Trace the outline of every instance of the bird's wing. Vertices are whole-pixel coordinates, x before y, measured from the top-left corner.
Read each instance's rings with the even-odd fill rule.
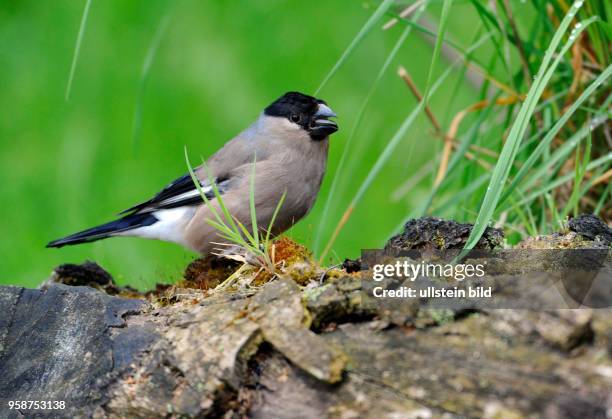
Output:
[[[186,174],[172,182],[165,187],[151,199],[131,207],[121,212],[120,214],[133,213],[143,213],[157,211],[163,209],[168,209],[198,204],[204,202],[190,175]],[[212,185],[208,180],[200,180],[202,191],[209,200],[215,197]],[[213,178],[212,181],[216,183],[218,189],[221,194],[226,190],[229,182],[229,178]]]

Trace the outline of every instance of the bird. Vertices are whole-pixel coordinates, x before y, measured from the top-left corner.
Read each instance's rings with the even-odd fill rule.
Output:
[[[253,188],[257,227],[276,236],[287,230],[309,213],[315,202],[326,170],[330,135],[339,129],[334,112],[325,101],[296,91],[291,91],[284,94],[264,109],[253,123],[229,141],[193,172],[202,187],[198,189],[190,172],[171,182],[151,198],[119,213],[120,218],[49,242],[46,246],[54,248],[91,242],[112,237],[135,237],[173,242],[207,257],[223,244],[231,244],[209,220],[216,220],[213,209],[220,212],[220,206],[214,190],[215,185],[223,204],[232,216],[252,232],[250,192]],[[210,205],[206,204],[201,194],[205,195]],[[278,206],[284,195],[282,205]]]

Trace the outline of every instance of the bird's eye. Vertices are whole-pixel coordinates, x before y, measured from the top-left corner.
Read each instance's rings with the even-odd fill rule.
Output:
[[[292,114],[290,117],[291,121],[295,123],[299,123],[301,120],[301,116],[298,114]]]

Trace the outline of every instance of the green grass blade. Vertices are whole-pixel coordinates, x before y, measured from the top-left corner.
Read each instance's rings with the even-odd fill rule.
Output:
[[[211,219],[204,220],[216,229],[226,237],[231,237],[233,241],[234,240],[238,237],[242,237],[240,235],[236,236],[232,230],[228,228],[225,224],[222,224],[216,221]]]
[[[601,167],[594,171],[591,178],[587,181],[579,192],[578,195],[578,199],[580,199],[586,195],[592,187],[595,180],[606,172],[606,170],[610,168],[609,166],[605,167]]]
[[[557,229],[563,229],[563,222],[561,217],[556,207],[556,204],[554,199],[550,193],[547,193],[544,195],[548,206],[551,217],[554,223],[553,227],[553,231]]]
[[[138,147],[142,129],[142,120],[144,96],[148,79],[153,62],[160,44],[169,22],[169,16],[164,16],[159,24],[149,47],[142,66],[141,73],[138,85],[133,123],[132,128],[132,141],[133,151],[136,152]]]
[[[518,217],[521,221],[521,223],[525,228],[530,236],[536,236],[537,232],[530,219],[519,205],[516,205],[516,201],[512,200],[512,208],[514,212]],[[528,206],[525,207],[529,208]]]
[[[577,146],[575,162],[575,173],[572,191],[569,201],[567,203],[565,208],[561,214],[563,219],[573,210],[574,217],[578,215],[578,207],[579,201],[582,196],[580,187],[586,172],[586,168],[590,160],[592,143],[590,130],[588,131],[586,147],[583,158],[580,160],[580,147]]]
[[[431,87],[431,89],[427,89],[427,96],[423,95],[423,99],[406,118],[389,141],[377,159],[352,199],[344,213],[344,217],[351,213],[357,204],[361,199],[379,173],[392,155],[395,149],[410,127],[416,118],[424,108],[428,95],[433,95],[451,73],[455,66],[455,64],[462,60],[457,60],[451,65],[444,72]],[[334,234],[328,242],[324,250],[319,259],[321,262],[329,251],[342,226],[342,220],[334,232]],[[471,50],[478,48],[489,36],[486,35],[469,49]],[[432,59],[432,65],[436,61]],[[430,64],[430,71],[432,66]]]
[[[408,214],[394,229],[390,234],[393,234],[401,229],[408,219],[424,215],[432,203],[435,195],[442,185],[448,178],[448,175],[438,187],[433,187],[432,191],[429,194],[427,199],[420,205]],[[464,154],[460,151],[465,151],[472,142],[476,135],[481,122],[484,120],[485,111],[481,116],[476,124],[474,124],[473,128],[467,136],[467,140],[462,143],[458,152],[457,151],[451,160],[447,173],[454,173],[452,169],[459,159]],[[478,41],[471,46],[466,52],[466,57],[468,56],[486,41],[492,35],[486,34]],[[448,71],[453,67],[451,66],[447,71]]]
[[[461,143],[459,147],[454,153],[449,163],[445,176],[440,184],[436,186],[432,186],[432,188],[428,195],[427,199],[423,201],[423,204],[413,211],[397,225],[393,232],[394,233],[400,230],[410,218],[420,217],[428,213],[434,213],[430,209],[435,197],[438,193],[456,173],[455,168],[463,158],[464,154],[470,145],[473,144],[477,137],[482,124],[493,110],[494,106],[492,100],[492,104],[482,111],[475,122],[464,136],[466,138]],[[479,181],[485,182],[490,177],[490,173],[486,173],[484,178]],[[460,199],[468,196],[463,194],[463,190],[458,193]]]
[[[545,199],[541,196],[540,196],[538,200],[540,201],[540,234],[548,234],[548,227],[546,213]]]
[[[603,192],[593,212],[594,215],[598,215],[601,210],[605,204],[609,200],[608,195],[612,195],[612,182],[609,182]]]
[[[211,206],[210,201],[204,192],[202,188],[199,180],[193,169],[192,165],[190,163],[187,151],[187,147],[185,145],[184,149],[184,153],[186,164],[188,168],[188,171],[192,180],[203,200],[218,220],[219,224],[223,224],[222,220],[218,214],[215,208]]]
[[[525,205],[525,211],[524,211],[527,215],[528,220],[525,224],[526,228],[527,231],[530,236],[536,236],[538,233],[535,219],[531,208],[529,205]],[[516,205],[520,212],[520,210],[521,206]]]
[[[481,0],[469,0],[475,8],[480,17],[481,21],[489,32],[493,33],[494,31],[498,33],[500,37],[504,37],[504,32],[500,27],[499,23],[494,15],[483,5]],[[512,74],[508,63],[502,49],[502,46],[495,36],[492,36],[492,41],[495,51],[501,62],[507,75],[511,78]]]
[[[546,193],[569,181],[573,178],[574,174],[569,172],[568,174],[561,176],[557,178],[553,181],[539,188],[533,192],[525,198],[519,201],[518,205],[528,204],[534,200],[542,196]],[[612,161],[612,152],[590,162],[587,166],[586,170],[589,171],[599,168],[604,165],[609,165]]]
[[[382,168],[391,156],[398,144],[414,121],[417,115],[424,109],[429,98],[441,85],[451,73],[454,68],[451,64],[447,69],[430,88],[431,77],[435,67],[445,29],[448,11],[453,0],[445,0],[443,8],[443,13],[444,21],[440,22],[439,34],[434,51],[434,55],[431,60],[429,68],[428,79],[423,99],[404,121],[394,135],[387,144],[385,148],[378,158],[355,195],[349,206],[353,207],[358,203]],[[486,38],[482,38],[477,44],[479,45]]]
[[[273,224],[274,224],[279,211],[283,204],[286,197],[286,191],[284,191],[274,211],[270,222],[266,233],[265,240],[266,243],[269,243],[271,233]]]
[[[508,198],[534,165],[537,160],[548,147],[558,133],[581,105],[612,75],[612,64],[602,73],[584,90],[580,96],[561,117],[547,133],[535,149],[529,156],[510,184],[506,189],[500,198],[498,205],[502,203]]]
[[[427,106],[429,98],[429,91],[433,75],[439,56],[445,33],[449,14],[453,0],[444,0],[439,21],[439,28],[429,69],[426,83],[423,96],[423,107]]]
[[[513,164],[521,142],[527,129],[536,106],[547,84],[563,55],[559,54],[552,65],[550,64],[561,40],[579,8],[582,4],[582,0],[577,0],[563,19],[546,52],[540,68],[515,121],[500,154],[498,161],[495,167],[481,207],[470,235],[465,246],[466,250],[474,249],[488,225],[496,209],[511,168]],[[567,44],[573,44],[573,40],[569,40]]]
[[[222,213],[227,223],[232,230],[236,232],[239,231],[238,225],[235,222],[233,215],[229,211],[226,206],[216,183],[210,172],[208,167],[204,159],[202,159],[202,164],[207,174],[208,181],[212,188],[216,199],[218,203]]]
[[[605,25],[601,25],[598,27],[589,28],[588,32],[590,41],[597,57],[599,63],[609,63],[610,47],[609,40],[610,42],[610,33],[605,32]],[[593,6],[598,7],[592,2],[587,0],[586,7],[586,14],[591,15],[598,15],[605,18],[603,7],[598,10],[593,10]],[[610,17],[608,14],[608,20]]]
[[[411,27],[415,29],[419,32],[432,37],[436,40],[438,33],[429,29],[426,27],[418,23],[417,19],[408,19],[400,16],[399,14],[391,12],[386,13],[392,17],[396,19],[401,23],[407,26]],[[443,42],[446,45],[453,48],[457,52],[462,55],[467,55],[466,49],[456,42],[450,39],[444,39]],[[477,57],[471,57],[471,61],[481,69],[487,68]],[[420,9],[415,14],[419,13]]]
[[[374,180],[392,155],[395,149],[423,108],[423,100],[408,116],[404,121],[385,147],[383,151],[378,157],[375,163],[368,173],[368,174],[351,201],[350,206],[353,207],[359,202]],[[430,90],[428,95],[432,95],[446,78],[450,75],[452,68],[449,68],[438,80]]]
[[[341,174],[350,151],[352,150],[352,143],[364,114],[367,107],[383,76],[411,31],[411,27],[406,27],[383,64],[369,90],[357,114],[355,121],[348,137],[335,172],[337,174]],[[313,245],[313,252],[317,254],[320,246],[323,229],[328,218],[328,214],[331,208],[331,204],[336,193],[340,180],[341,176],[333,176],[332,184],[329,191],[324,207]],[[420,8],[414,15],[413,19],[418,19],[422,14],[425,8]]]
[[[465,63],[460,70],[454,86],[452,90],[450,90],[449,99],[443,112],[444,117],[441,125],[448,128],[451,118],[453,117],[452,110],[456,108],[455,106],[456,102],[459,97],[459,93],[465,82],[468,71],[470,68],[470,63],[475,62],[473,54],[465,54]],[[470,43],[472,43],[479,39],[482,35],[484,25],[480,24],[473,39]],[[485,78],[480,89],[485,93],[481,95],[481,97],[485,96],[488,88],[490,85],[490,80]],[[496,57],[492,57],[492,61],[494,61]],[[493,68],[493,64],[488,67]]]
[[[254,185],[255,173],[255,159],[253,163],[253,169],[250,184],[250,191],[249,202],[251,214],[251,220],[253,228],[253,233],[249,232],[242,222],[231,215],[225,204],[217,186],[209,171],[205,161],[203,159],[203,166],[208,174],[208,181],[212,188],[223,217],[219,212],[212,204],[204,192],[196,175],[189,161],[186,146],[184,151],[189,173],[197,189],[205,203],[217,220],[206,219],[208,223],[218,230],[220,236],[250,252],[263,258],[268,263],[269,259],[266,250],[262,250],[260,246],[260,239],[256,217]]]
[[[472,181],[460,191],[456,193],[444,202],[434,207],[431,212],[436,214],[441,213],[449,209],[455,207],[463,199],[468,196],[470,196],[475,192],[483,185],[484,185],[489,178],[490,177],[488,173],[485,173]],[[405,220],[402,225],[405,224]]]
[[[501,33],[501,29],[497,20],[494,15],[490,12],[484,4],[480,4],[484,2],[477,0],[469,0],[476,9],[481,18],[482,21],[486,23],[487,22],[494,27],[497,31]]]
[[[531,173],[528,179],[519,186],[519,190],[525,191],[531,187],[536,182],[544,178],[545,174],[555,172],[554,168],[562,165],[566,158],[567,158],[583,139],[587,138],[592,128],[597,126],[605,122],[605,118],[599,118],[591,122],[586,124],[572,135],[562,146],[557,149],[540,165]]]
[[[252,229],[253,233],[253,242],[255,247],[259,248],[259,232],[257,222],[257,217],[255,205],[255,187],[256,165],[256,156],[253,161],[253,165],[250,182],[249,201],[251,220]]]
[[[65,96],[65,100],[68,101],[70,96],[77,63],[80,54],[81,46],[87,21],[92,0],[86,0],[85,7],[81,19],[74,50],[73,57],[70,69]]]
[[[247,239],[242,241],[245,242],[244,247],[252,251],[253,253],[260,254],[261,250],[258,244],[255,246],[256,239],[246,227],[243,223],[241,223],[238,219],[234,218],[235,225],[237,226],[239,233],[243,233],[241,234]]]
[[[543,126],[538,129],[538,131],[533,134],[528,138],[523,141],[519,149],[519,154],[525,152],[531,153],[532,146],[537,142],[537,143],[541,142],[540,138],[548,133],[550,129],[552,129],[549,118],[544,118],[544,122]],[[536,107],[536,112],[541,111],[546,111],[546,106],[554,106],[553,102],[561,99],[568,94],[568,90],[563,90],[561,94],[556,94]],[[548,150],[547,147],[543,152]]]
[[[319,93],[348,57],[357,46],[376,24],[394,2],[394,0],[384,0],[378,7],[351,42],[347,48],[323,80],[313,95],[318,95]]]

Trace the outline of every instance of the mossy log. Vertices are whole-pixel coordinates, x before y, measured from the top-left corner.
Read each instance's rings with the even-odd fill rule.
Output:
[[[355,273],[303,288],[287,277],[274,280],[253,292],[205,292],[175,287],[162,305],[152,299],[126,298],[120,289],[108,295],[104,289],[49,283],[42,290],[0,286],[0,418],[32,417],[159,418],[177,417],[336,418],[405,418],[460,417],[510,418],[531,417],[564,418],[605,418],[612,409],[612,311],[608,309],[553,310],[544,312],[521,310],[440,310],[429,307],[426,300],[401,301],[373,298],[370,283]],[[9,410],[8,402],[22,400],[65,400],[66,410],[40,411]]]
[[[279,280],[268,283],[252,296],[220,293],[199,301],[195,291],[186,292],[173,304],[155,308],[146,301],[108,296],[92,288],[54,285],[43,291],[9,287],[0,288],[0,307],[5,314],[0,321],[0,393],[2,397],[2,417],[20,417],[17,411],[7,411],[7,400],[66,400],[67,411],[39,412],[40,417],[187,417],[229,415],[259,417],[439,417],[446,413],[470,417],[527,417],[536,411],[547,417],[605,417],[612,388],[612,318],[609,311],[574,310],[542,313],[508,310],[453,315],[450,321],[440,322],[434,310],[398,305],[372,298],[365,283],[347,276],[317,289],[301,290],[292,280]]]

